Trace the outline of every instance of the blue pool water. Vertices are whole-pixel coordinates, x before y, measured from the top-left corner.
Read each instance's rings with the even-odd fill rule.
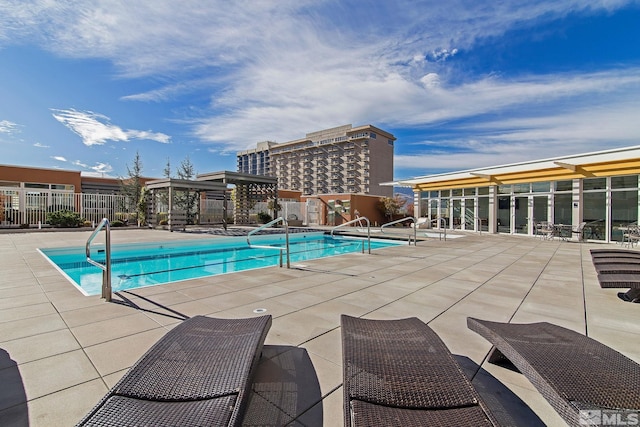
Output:
[[[211,239],[155,243],[112,245],[112,288],[114,292],[118,291],[246,270],[279,265],[280,251],[274,249],[250,247],[244,238]],[[86,262],[85,247],[48,248],[39,249],[42,254],[77,287],[86,295],[97,295],[101,293],[102,270]],[[291,263],[312,259],[362,251],[362,245],[367,245],[366,240],[339,236],[330,237],[320,233],[290,235],[290,257]],[[250,238],[252,245],[264,245],[285,247],[285,236],[258,236]],[[91,258],[104,264],[104,245],[92,244]],[[371,240],[371,249],[398,245],[398,242],[377,240]]]

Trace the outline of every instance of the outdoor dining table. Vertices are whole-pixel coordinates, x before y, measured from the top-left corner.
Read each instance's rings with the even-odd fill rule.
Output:
[[[564,240],[566,240],[571,236],[572,226],[568,224],[552,224],[553,230],[553,237],[558,237]],[[567,230],[569,234],[567,236]]]

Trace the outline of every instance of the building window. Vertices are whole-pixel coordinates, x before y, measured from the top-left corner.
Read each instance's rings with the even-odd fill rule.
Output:
[[[602,190],[606,189],[606,178],[588,178],[583,180],[583,189],[584,191],[595,190]]]
[[[638,188],[638,175],[629,175],[627,176],[617,176],[611,178],[611,189],[632,188]]]
[[[478,195],[489,195],[489,187],[479,187],[478,190]]]
[[[48,184],[32,183],[25,183],[24,186],[25,188],[36,189],[49,189],[49,185]]]
[[[512,186],[510,185],[502,185],[498,186],[498,193],[501,194],[511,194],[512,192]]]
[[[564,180],[560,181],[556,181],[555,184],[555,191],[572,191],[572,180]]]
[[[514,184],[513,187],[513,192],[516,193],[520,194],[523,193],[528,193],[531,191],[530,188],[530,184],[528,183],[524,184]]]

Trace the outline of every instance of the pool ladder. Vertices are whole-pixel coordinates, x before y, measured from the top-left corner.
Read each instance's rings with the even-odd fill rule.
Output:
[[[86,252],[87,262],[99,268],[103,271],[102,284],[102,298],[104,298],[106,302],[110,302],[112,298],[111,275],[111,250],[110,227],[110,223],[107,218],[103,218],[99,224],[95,229],[89,238],[86,243]],[[91,243],[97,235],[104,227],[105,233],[105,263],[103,264],[91,259]]]
[[[280,254],[279,262],[279,266],[283,268],[283,251],[286,251],[286,262],[287,268],[290,268],[290,261],[289,240],[288,221],[283,217],[279,217],[263,225],[248,233],[247,238],[247,244],[250,246],[248,247],[257,248],[279,250]],[[274,246],[262,245],[255,245],[251,243],[250,238],[252,235],[266,228],[267,228],[272,226],[280,222],[284,223],[285,230],[285,248],[278,247]]]
[[[380,229],[381,233],[384,233],[384,228],[388,226],[400,223],[402,223],[409,220],[413,221],[413,236],[414,246],[417,246],[417,222],[415,218],[411,216],[412,217],[407,217],[383,224]],[[411,245],[412,235],[411,237],[411,233],[408,238],[408,244]]]
[[[371,254],[370,231],[370,222],[368,218],[366,217],[362,217],[358,216],[357,218],[347,222],[334,227],[331,231],[330,235],[333,237],[334,233],[335,230],[342,227],[353,224],[357,223],[361,224],[363,220],[364,221],[365,221],[367,225],[367,235],[368,249],[368,253]],[[362,253],[364,253],[364,243],[362,246]]]

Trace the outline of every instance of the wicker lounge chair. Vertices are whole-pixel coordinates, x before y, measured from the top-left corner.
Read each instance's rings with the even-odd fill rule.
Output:
[[[617,262],[599,263],[595,263],[594,266],[598,274],[631,274],[640,275],[640,263],[622,263],[615,261]]]
[[[468,327],[488,340],[495,347],[488,361],[497,362],[506,358],[523,374],[527,377],[552,406],[570,426],[577,426],[586,424],[584,417],[597,411],[608,415],[613,412],[623,417],[631,413],[636,414],[640,409],[640,395],[637,391],[640,383],[640,365],[618,352],[597,341],[573,331],[550,323],[516,324],[491,322],[467,317]]]
[[[611,257],[598,257],[592,258],[594,265],[601,264],[616,263],[621,264],[640,265],[640,257],[613,256]]]
[[[264,340],[271,323],[271,316],[242,319],[219,319],[197,316],[183,322],[170,331],[149,350],[78,425],[90,426],[239,426],[246,406],[251,377],[259,359]]]
[[[593,259],[600,258],[640,258],[640,251],[635,250],[615,249],[593,249],[590,251]]]
[[[445,345],[432,329],[416,318],[396,320],[368,320],[341,315],[342,333],[345,419],[345,426],[423,426],[430,425],[489,426],[498,424]]]

